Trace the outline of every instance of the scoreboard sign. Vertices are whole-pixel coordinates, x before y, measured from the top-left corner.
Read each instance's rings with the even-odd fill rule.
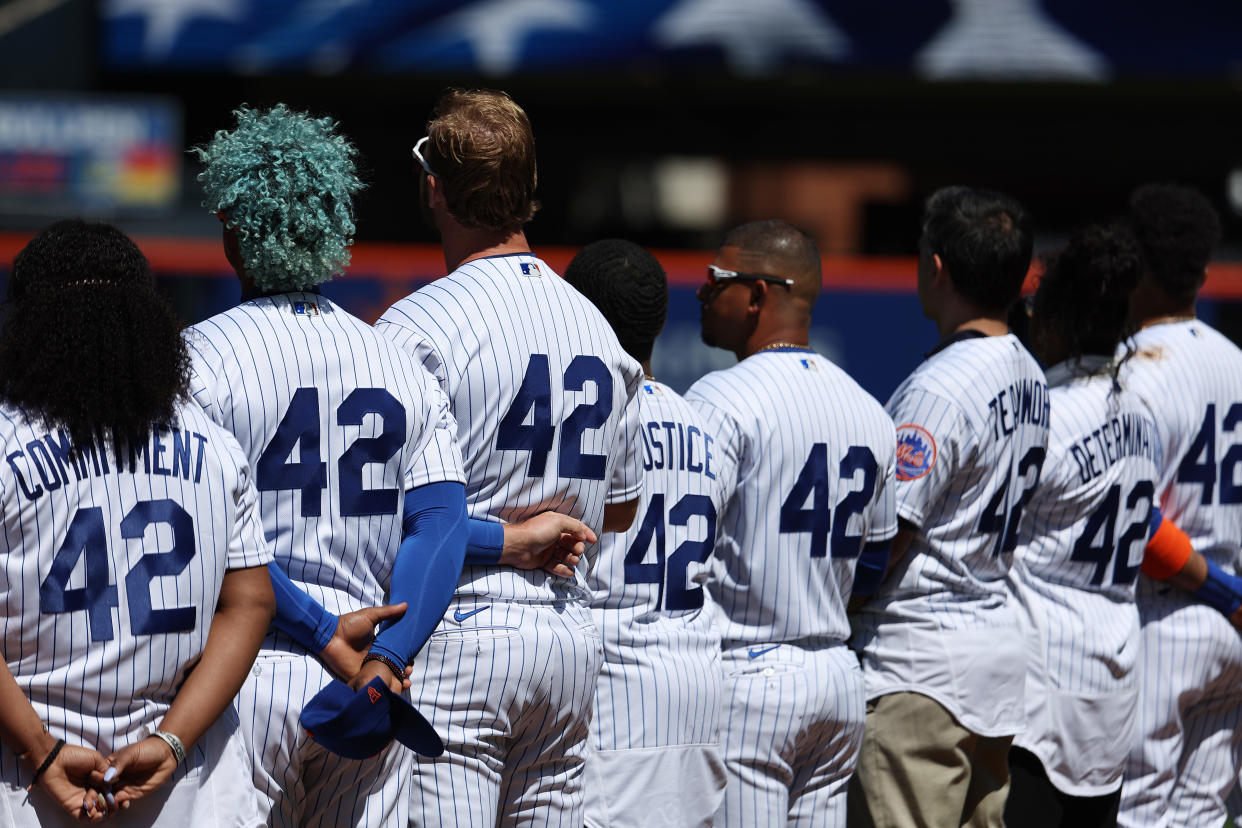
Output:
[[[162,212],[174,206],[179,194],[181,170],[181,112],[175,101],[160,99],[59,98],[28,96],[0,96],[0,213],[29,215],[74,213],[89,215],[110,215],[119,212]]]

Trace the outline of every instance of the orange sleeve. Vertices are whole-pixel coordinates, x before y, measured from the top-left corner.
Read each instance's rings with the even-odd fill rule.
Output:
[[[1149,577],[1158,580],[1167,580],[1182,570],[1192,553],[1192,547],[1187,534],[1170,521],[1164,519],[1157,530],[1149,540],[1146,546],[1141,571]]]

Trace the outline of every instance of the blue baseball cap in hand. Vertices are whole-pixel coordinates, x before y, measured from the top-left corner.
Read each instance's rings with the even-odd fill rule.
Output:
[[[346,758],[364,759],[379,753],[394,739],[423,756],[436,757],[443,753],[443,743],[428,721],[405,700],[391,691],[382,678],[378,676],[357,692],[343,682],[334,679],[307,703],[300,716],[301,723],[313,740],[328,750]]]

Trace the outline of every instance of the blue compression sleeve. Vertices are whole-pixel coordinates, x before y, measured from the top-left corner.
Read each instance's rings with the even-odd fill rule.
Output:
[[[464,485],[452,481],[424,485],[406,493],[403,524],[404,536],[394,563],[390,584],[390,603],[408,603],[406,614],[380,632],[370,649],[402,665],[408,665],[439,623],[452,597],[461,574],[468,532]]]
[[[1228,574],[1212,561],[1206,560],[1208,572],[1204,584],[1193,593],[1199,600],[1213,607],[1226,616],[1232,615],[1242,604],[1242,579]]]
[[[856,566],[852,595],[861,596],[869,596],[874,594],[881,586],[888,564],[892,539],[884,541],[864,544]]]
[[[469,518],[469,535],[466,552],[465,563],[469,565],[495,565],[499,564],[503,547],[504,535],[503,524],[496,522]]]
[[[319,654],[328,643],[335,632],[338,621],[337,616],[328,611],[289,579],[288,575],[273,561],[267,565],[276,601],[277,609],[273,624],[279,629],[287,633],[313,653]]]

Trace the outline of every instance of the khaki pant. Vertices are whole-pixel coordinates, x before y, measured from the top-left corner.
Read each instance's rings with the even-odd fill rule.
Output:
[[[1012,737],[982,737],[962,727],[945,708],[930,698],[917,693],[899,692],[868,701],[865,733],[856,773],[850,787],[848,810],[849,828],[1001,828],[1009,781],[1007,755]]]

